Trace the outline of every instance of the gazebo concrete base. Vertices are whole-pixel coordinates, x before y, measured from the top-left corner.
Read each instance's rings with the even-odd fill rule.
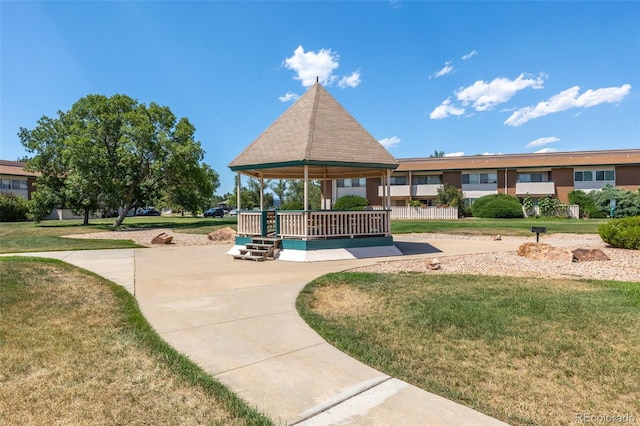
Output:
[[[304,262],[339,260],[379,257],[402,256],[402,252],[394,245],[392,237],[367,237],[363,238],[347,238],[312,240],[282,239],[282,249],[277,256],[277,260]],[[241,249],[251,242],[251,238],[238,236],[234,246],[226,254],[231,255],[239,254]]]
[[[280,261],[309,262],[357,259],[379,257],[402,256],[402,253],[396,246],[388,246],[366,247],[315,250],[305,250],[285,249],[281,250],[276,259]],[[240,254],[239,250],[245,246],[236,245],[226,253],[229,255]]]

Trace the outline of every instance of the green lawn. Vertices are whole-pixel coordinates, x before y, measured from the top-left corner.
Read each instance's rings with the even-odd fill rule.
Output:
[[[133,248],[140,247],[131,241],[98,239],[94,240],[61,238],[61,236],[66,235],[100,232],[116,232],[112,226],[114,219],[91,219],[89,226],[83,226],[81,220],[49,221],[44,221],[39,224],[29,222],[13,223],[0,223],[0,253],[8,253],[69,250],[110,249],[121,248]],[[135,217],[127,218],[120,229],[141,229],[164,228],[172,229],[176,232],[206,234],[225,226],[236,227],[237,218],[219,218],[215,219],[173,216],[175,217]]]
[[[395,220],[391,222],[392,234],[418,233],[446,233],[492,235],[531,235],[530,227],[546,227],[549,233],[598,234],[597,228],[601,224],[606,223],[607,219],[571,219],[549,218],[505,219],[493,219],[466,218],[455,220]]]
[[[160,425],[183,424],[266,425],[273,424],[268,418],[253,409],[199,367],[165,343],[150,326],[140,312],[134,298],[123,288],[95,275],[56,260],[30,258],[0,257],[0,375],[0,424],[117,424]]]
[[[390,375],[514,425],[564,425],[574,423],[577,413],[640,415],[640,283],[630,283],[458,275],[339,273],[324,276],[307,285],[298,298],[297,307],[304,319],[330,343],[363,362]]]

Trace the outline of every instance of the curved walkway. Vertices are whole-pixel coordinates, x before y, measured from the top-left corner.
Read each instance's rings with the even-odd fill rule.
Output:
[[[295,308],[295,299],[306,283],[323,274],[375,263],[383,258],[309,263],[235,261],[225,255],[228,246],[207,246],[26,254],[57,258],[92,271],[123,285],[133,292],[145,317],[163,338],[252,405],[282,424],[327,425],[331,424],[496,425],[504,423],[386,375],[355,360],[328,344],[300,318]],[[419,244],[413,238],[405,247],[405,253],[421,257],[513,250],[518,246],[504,242],[459,240],[440,240]]]

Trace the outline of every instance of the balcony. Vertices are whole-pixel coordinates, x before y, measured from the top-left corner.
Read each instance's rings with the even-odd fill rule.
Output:
[[[404,197],[408,198],[410,195],[410,185],[391,185],[390,187],[391,197]],[[385,188],[382,186],[378,186],[378,196],[382,197],[385,193],[384,194]]]
[[[443,184],[421,184],[417,185],[412,185],[412,197],[436,197],[438,194],[438,190],[442,188]]]
[[[516,185],[516,195],[523,196],[527,194],[532,195],[554,195],[556,191],[554,182],[517,182]]]

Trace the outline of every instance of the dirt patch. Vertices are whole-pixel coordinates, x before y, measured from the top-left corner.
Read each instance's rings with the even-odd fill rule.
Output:
[[[342,316],[346,313],[350,315],[361,315],[369,313],[373,311],[380,305],[378,300],[374,297],[364,292],[346,285],[339,285],[337,286],[327,286],[316,289],[313,294],[314,298],[310,306],[316,313],[328,318]]]

